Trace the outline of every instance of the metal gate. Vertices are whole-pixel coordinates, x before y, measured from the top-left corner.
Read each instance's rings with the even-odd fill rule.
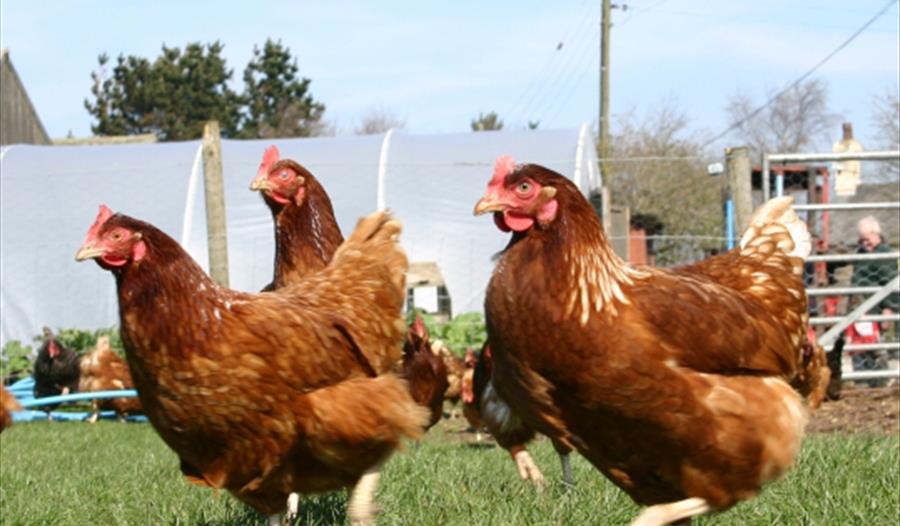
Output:
[[[837,346],[842,347],[842,375],[845,380],[874,380],[900,377],[897,358],[900,353],[900,314],[895,307],[884,313],[884,304],[892,305],[900,288],[900,257],[895,238],[893,248],[869,252],[862,249],[842,250],[839,244],[828,245],[828,227],[843,214],[880,214],[889,221],[900,223],[900,198],[891,195],[889,200],[864,197],[854,202],[829,202],[827,177],[822,185],[824,198],[817,202],[795,205],[794,209],[818,228],[818,245],[807,261],[812,267],[812,279],[808,279],[807,293],[810,300],[810,327],[816,331],[819,343],[830,353]],[[762,174],[768,174],[775,164],[775,196],[784,195],[784,170],[779,175],[778,164],[854,161],[900,161],[900,151],[884,151],[832,154],[767,154],[763,156]],[[880,278],[857,275],[861,270],[878,268]],[[769,198],[769,177],[762,177],[763,199]],[[896,175],[884,184],[892,195],[891,185],[900,188]],[[817,278],[822,268],[826,268],[824,283]],[[848,284],[846,269],[852,266],[852,274]],[[824,227],[826,243],[822,243],[821,231]],[[837,276],[842,268],[844,277]],[[806,181],[811,187],[817,183]],[[889,243],[882,237],[882,244]]]

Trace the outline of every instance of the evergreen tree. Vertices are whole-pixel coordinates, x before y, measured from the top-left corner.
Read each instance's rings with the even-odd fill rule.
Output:
[[[107,77],[106,66],[109,58],[105,53],[98,58],[100,69],[92,73],[94,102],[85,99],[85,107],[96,120],[91,129],[96,135],[121,135],[153,133],[162,141],[195,139],[201,136],[205,121],[217,119],[224,136],[234,136],[239,128],[240,97],[226,85],[232,74],[221,55],[224,46],[219,41],[211,44],[189,43],[182,52],[178,47],[169,48],[163,45],[161,55],[153,62],[141,57],[120,55],[111,75]]]
[[[478,118],[472,120],[470,124],[473,131],[485,131],[502,130],[504,121],[500,120],[496,112],[491,112],[487,114],[484,114],[480,112]]]
[[[244,96],[246,108],[239,136],[247,138],[300,137],[321,135],[325,127],[322,118],[325,108],[324,104],[315,101],[309,91],[310,78],[301,78],[298,74],[299,69],[296,59],[292,58],[289,50],[280,43],[267,39],[262,50],[254,47],[254,56],[244,72],[245,91]]]

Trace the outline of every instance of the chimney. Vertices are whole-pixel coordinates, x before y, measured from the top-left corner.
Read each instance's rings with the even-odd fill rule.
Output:
[[[843,132],[843,141],[845,141],[853,139],[852,123],[848,122],[844,122],[842,126]]]

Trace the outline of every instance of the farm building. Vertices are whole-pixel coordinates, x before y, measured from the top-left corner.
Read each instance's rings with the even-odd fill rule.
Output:
[[[10,59],[8,50],[4,49],[0,53],[0,145],[17,144],[36,144],[45,145],[51,142],[47,133]]]
[[[17,145],[4,147],[0,219],[2,278],[2,340],[29,340],[43,326],[91,329],[116,325],[118,318],[114,279],[93,264],[79,264],[72,259],[101,204],[154,224],[180,242],[202,267],[209,269],[200,141],[174,143],[99,145],[64,147]],[[601,186],[589,125],[574,129],[488,132],[417,136],[391,132],[383,135],[274,140],[282,155],[300,161],[322,182],[332,199],[338,223],[346,235],[359,217],[383,207],[392,210],[405,226],[401,239],[411,262],[431,262],[437,265],[455,314],[482,309],[484,290],[493,266],[491,258],[508,240],[489,219],[472,217],[472,208],[485,189],[497,155],[510,154],[520,161],[540,163],[570,177],[587,194]],[[230,287],[255,292],[272,279],[274,246],[271,214],[257,193],[248,190],[268,141],[226,141],[222,142]]]

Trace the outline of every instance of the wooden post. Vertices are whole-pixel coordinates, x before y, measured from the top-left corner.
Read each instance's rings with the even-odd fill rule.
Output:
[[[601,160],[600,168],[603,184],[607,185],[609,181],[609,169],[607,161],[609,154],[609,76],[610,48],[609,37],[611,22],[610,18],[611,0],[602,0],[600,56],[600,73],[599,130],[599,156]]]
[[[611,221],[610,243],[614,251],[619,257],[625,261],[630,261],[630,207],[615,207],[610,210],[610,223]]]
[[[219,284],[225,287],[229,286],[226,222],[221,150],[221,141],[219,125],[217,121],[208,121],[204,127],[202,150],[204,174],[209,261],[210,277]]]
[[[813,165],[808,165],[807,170],[807,182],[808,186],[807,190],[808,194],[808,203],[813,204],[819,203],[819,198],[817,190],[818,169]],[[817,212],[813,211],[809,211],[807,214],[807,227],[811,235],[815,237],[818,233],[816,226]]]
[[[741,147],[725,148],[729,193],[734,204],[735,216],[735,229],[736,237],[740,238],[746,229],[753,211],[752,194],[752,177],[749,148]]]

